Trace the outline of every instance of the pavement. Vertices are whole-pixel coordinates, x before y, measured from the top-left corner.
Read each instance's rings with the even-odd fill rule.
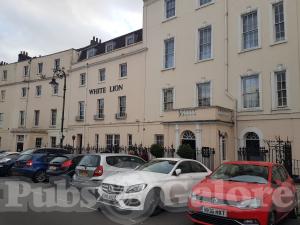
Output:
[[[98,211],[96,206],[90,205],[86,205],[84,201],[71,207],[64,207],[68,204],[70,204],[70,198],[66,199],[62,196],[57,195],[55,199],[59,204],[51,208],[45,205],[45,197],[47,193],[51,197],[51,187],[47,184],[34,184],[30,183],[30,186],[35,190],[31,194],[23,198],[21,202],[20,202],[23,207],[17,208],[19,207],[13,208],[13,212],[7,212],[7,208],[2,200],[6,198],[7,190],[4,184],[5,180],[14,182],[20,178],[0,178],[0,224],[3,225],[51,225],[62,225],[67,224],[78,225],[82,225],[86,224],[91,225],[130,225],[131,221],[125,220],[126,216],[120,217],[115,215],[111,218],[109,218],[101,212]],[[184,212],[173,213],[169,212],[163,212],[157,216],[149,218],[138,223],[140,225],[192,225]],[[281,225],[300,225],[300,219],[296,220],[286,220]],[[19,194],[26,194],[25,187],[19,189],[24,192]],[[11,192],[14,187],[19,183],[15,183],[15,186],[8,186]],[[77,200],[88,199],[83,196]]]

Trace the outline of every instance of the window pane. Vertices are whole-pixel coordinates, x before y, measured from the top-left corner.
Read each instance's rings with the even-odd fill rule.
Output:
[[[260,106],[259,97],[259,82],[258,75],[255,75],[251,76],[242,78],[243,94],[243,107],[246,108],[255,108]]]
[[[284,12],[284,7],[283,2],[280,2],[273,5],[274,20],[275,36],[275,41],[280,41],[285,39],[285,29]]]
[[[165,40],[165,68],[170,68],[174,67],[174,50],[175,52],[174,45],[174,38],[170,38],[172,39]]]
[[[176,5],[176,1],[174,0],[165,0],[165,7],[166,13],[165,11],[166,18],[169,18],[175,16],[176,8],[175,9]]]
[[[250,13],[249,13],[242,16],[243,24],[243,49],[246,49],[258,47],[258,28],[257,11],[255,11]]]
[[[211,26],[209,26],[204,28],[203,28],[199,30],[199,39],[200,43],[199,52],[199,58],[200,60],[207,59],[211,58],[211,33],[212,31]]]

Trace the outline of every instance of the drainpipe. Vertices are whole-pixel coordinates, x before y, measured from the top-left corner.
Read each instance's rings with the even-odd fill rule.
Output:
[[[224,0],[225,7],[224,8],[224,12],[225,20],[224,18],[225,36],[224,45],[225,45],[224,49],[225,69],[224,71],[225,75],[225,94],[230,100],[234,102],[234,113],[233,117],[234,125],[234,136],[235,154],[235,159],[237,159],[238,155],[238,147],[237,128],[237,116],[238,104],[237,100],[229,91],[229,47],[228,49],[229,44],[228,29],[229,29],[228,20],[229,13],[228,8],[228,0]]]

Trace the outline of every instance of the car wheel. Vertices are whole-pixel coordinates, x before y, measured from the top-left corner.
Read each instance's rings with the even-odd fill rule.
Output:
[[[33,179],[32,179],[34,183],[41,183],[46,181],[47,179],[47,177],[45,171],[39,170],[41,171],[36,172],[33,177]]]
[[[295,203],[296,201],[297,205],[290,213],[290,217],[293,219],[297,219],[299,210],[298,203],[298,199],[296,195],[295,199]]]
[[[144,209],[144,216],[148,216],[148,217],[152,216],[156,216],[157,215],[162,211],[160,207],[159,208],[160,200],[160,190],[156,189],[152,189],[148,194],[145,200]]]
[[[276,221],[276,214],[274,211],[269,214],[269,218],[268,225],[275,225]]]

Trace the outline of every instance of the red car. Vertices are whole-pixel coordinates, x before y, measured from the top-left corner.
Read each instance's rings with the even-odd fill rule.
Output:
[[[279,223],[283,219],[288,216],[296,218],[298,210],[297,190],[293,181],[284,167],[278,164],[262,162],[229,162],[222,165],[212,174],[194,187],[189,198],[188,207],[189,208],[188,215],[195,224],[214,225],[271,225]]]

